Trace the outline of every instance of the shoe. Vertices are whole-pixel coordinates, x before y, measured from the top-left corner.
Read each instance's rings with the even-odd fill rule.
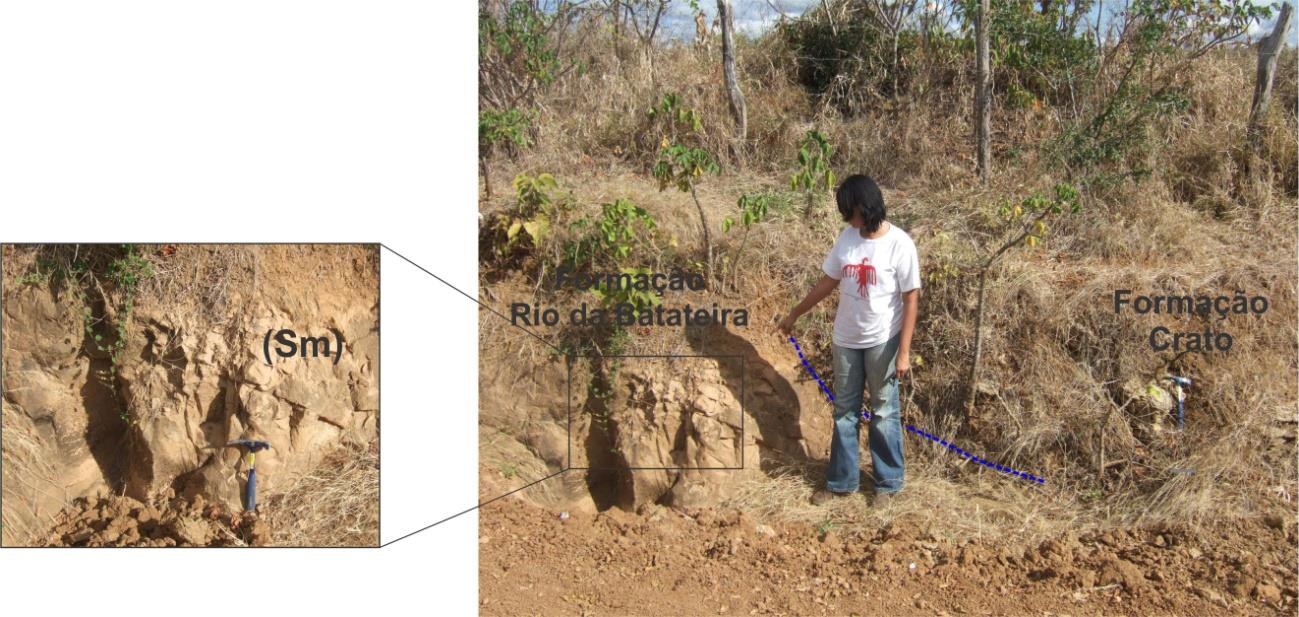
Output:
[[[896,499],[898,490],[894,492],[881,493],[879,492],[874,493],[871,506],[875,508],[885,508]]]
[[[822,488],[813,493],[810,500],[812,504],[818,506],[823,505],[836,497],[846,497],[853,494],[850,492],[838,492]]]

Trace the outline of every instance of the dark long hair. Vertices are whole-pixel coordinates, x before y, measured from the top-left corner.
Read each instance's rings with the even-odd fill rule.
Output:
[[[860,213],[864,222],[862,229],[867,233],[873,233],[878,230],[886,215],[886,210],[881,190],[873,179],[865,175],[855,174],[845,179],[839,186],[836,193],[837,206],[845,222],[851,221],[854,213]]]

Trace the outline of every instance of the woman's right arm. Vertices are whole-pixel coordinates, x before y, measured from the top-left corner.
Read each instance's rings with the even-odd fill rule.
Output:
[[[793,327],[798,318],[807,312],[836,289],[840,281],[829,276],[823,274],[822,278],[817,282],[802,301],[790,311],[789,315],[784,318],[777,327],[785,336],[791,335]]]

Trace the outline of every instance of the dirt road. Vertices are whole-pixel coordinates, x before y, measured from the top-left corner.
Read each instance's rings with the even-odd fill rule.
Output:
[[[480,599],[482,615],[1122,615],[1293,614],[1296,608],[1295,519],[1276,515],[1211,529],[1172,525],[1149,529],[1068,533],[1029,547],[990,539],[950,542],[925,534],[919,521],[900,522],[871,532],[843,532],[800,524],[760,525],[744,514],[712,511],[676,511],[656,506],[639,515],[613,509],[596,515],[573,514],[565,521],[556,513],[511,497],[485,506],[480,513]]]

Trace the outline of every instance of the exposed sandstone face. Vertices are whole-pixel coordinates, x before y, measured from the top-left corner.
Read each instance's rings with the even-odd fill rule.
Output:
[[[621,496],[626,505],[636,507],[662,499],[670,493],[675,497],[695,496],[704,485],[711,489],[716,485],[700,476],[711,473],[719,475],[741,467],[743,457],[757,460],[758,448],[754,435],[747,435],[742,424],[739,383],[730,388],[718,371],[717,360],[698,360],[693,370],[673,370],[665,366],[648,365],[627,369],[617,410],[612,415],[616,445],[609,457],[591,456],[619,462],[629,468],[644,469],[631,474],[630,494]],[[679,468],[683,471],[651,471],[652,468]]]
[[[81,342],[81,317],[76,307],[58,303],[48,290],[32,286],[15,289],[6,286],[3,310],[4,363],[3,436],[3,544],[10,545],[11,539],[30,537],[63,506],[65,495],[82,493],[98,484],[103,478],[90,450],[98,443],[88,439],[90,418],[84,409],[82,391],[88,382],[89,359],[77,355]]]
[[[330,450],[343,443],[369,444],[378,434],[378,283],[374,250],[361,247],[286,246],[182,247],[173,257],[150,257],[184,275],[190,252],[226,250],[247,251],[247,269],[228,272],[220,310],[213,311],[210,298],[156,295],[143,286],[129,314],[117,367],[91,338],[103,328],[96,324],[87,335],[85,312],[112,322],[113,290],[100,305],[69,289],[53,290],[49,284],[14,284],[11,269],[21,267],[21,247],[7,247],[4,304],[4,545],[28,543],[49,529],[52,515],[76,498],[98,492],[120,493],[143,502],[169,488],[186,498],[201,496],[234,512],[242,507],[245,464],[239,451],[224,444],[243,437],[270,441],[272,449],[257,453],[259,502],[312,468]],[[291,327],[301,336],[340,335],[346,351],[338,358],[282,359],[272,355],[273,367],[262,356],[265,333]]]

